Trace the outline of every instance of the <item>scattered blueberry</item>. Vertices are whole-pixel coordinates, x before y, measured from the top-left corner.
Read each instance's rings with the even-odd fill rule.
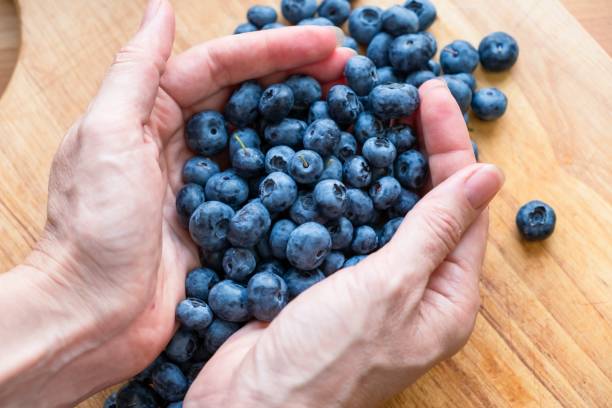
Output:
[[[442,69],[445,74],[470,73],[474,71],[478,65],[479,59],[478,51],[469,43],[463,40],[456,40],[443,48],[440,54],[440,62]]]
[[[354,230],[351,221],[345,217],[341,217],[341,218],[334,220],[329,221],[326,225],[326,227],[330,235],[332,242],[332,249],[336,250],[343,249],[347,248],[350,244],[352,240]]]
[[[247,18],[250,23],[259,28],[261,28],[267,24],[275,23],[277,19],[277,14],[273,7],[256,5],[249,8],[247,12]]]
[[[273,84],[267,88],[262,94],[259,103],[259,111],[264,119],[272,123],[277,123],[286,118],[293,107],[294,103],[294,97],[292,89],[288,86],[284,84]]]
[[[430,59],[434,56],[435,52],[434,45],[428,36],[420,33],[407,34],[396,37],[390,45],[389,50],[389,60],[392,67],[401,72],[408,73],[420,69],[427,64]]]
[[[318,9],[318,15],[326,18],[333,22],[335,25],[340,26],[347,20],[350,14],[351,10],[350,3],[346,0],[323,0]]]
[[[387,129],[385,136],[396,148],[397,154],[400,154],[415,147],[417,141],[416,136],[412,128],[406,125],[397,125]]]
[[[469,109],[472,97],[472,92],[469,86],[464,82],[458,79],[449,76],[444,78],[451,93],[454,98],[457,102],[463,114]]]
[[[419,29],[419,19],[417,15],[414,11],[398,5],[394,5],[382,13],[382,24],[383,30],[394,36],[413,33],[417,32]]]
[[[305,148],[316,152],[323,157],[331,155],[340,138],[340,130],[334,121],[330,119],[319,119],[310,124],[304,133],[303,142]]]
[[[389,209],[391,207],[395,204],[400,196],[402,188],[399,182],[395,178],[388,176],[384,176],[375,182],[369,189],[369,194],[376,209],[383,210]]]
[[[520,233],[525,240],[534,241],[543,240],[547,238],[554,232],[556,221],[556,214],[552,207],[542,201],[534,200],[523,205],[519,210],[516,216],[516,224]]]
[[[325,276],[329,276],[342,268],[345,262],[345,258],[344,254],[340,251],[331,251],[326,257],[322,265],[321,266],[321,270]]]
[[[330,156],[325,159],[325,165],[324,169],[319,178],[320,181],[332,179],[333,180],[342,180],[342,175],[343,167],[342,163],[339,159],[334,156]]]
[[[237,151],[246,147],[250,148],[261,149],[261,141],[258,134],[254,129],[248,128],[242,128],[234,131],[231,135],[229,139],[229,155],[231,159]]]
[[[321,99],[322,95],[322,90],[318,81],[310,76],[304,75],[291,75],[284,83],[293,91],[294,101],[293,108],[300,111],[307,111],[313,103]]]
[[[404,188],[416,189],[421,188],[424,184],[426,180],[427,170],[427,162],[424,156],[418,150],[410,150],[403,153],[398,156],[394,165],[394,175]]]
[[[370,253],[377,249],[378,243],[378,237],[376,233],[372,227],[365,225],[363,225],[356,228],[354,233],[354,237],[351,244],[351,248],[354,253],[362,255]]]
[[[408,0],[403,6],[417,14],[419,21],[419,30],[423,31],[430,27],[434,21],[436,17],[436,9],[432,2],[428,0]]]
[[[356,255],[346,260],[343,266],[343,268],[346,268],[357,265],[360,262],[368,256],[366,255]]]
[[[266,154],[265,159],[265,169],[267,173],[280,172],[288,173],[288,165],[295,152],[293,149],[287,146],[282,145],[280,146],[275,146],[270,148]]]
[[[398,75],[391,66],[382,66],[377,69],[378,81],[379,84],[389,84],[394,83],[401,82]]]
[[[240,34],[245,33],[258,31],[258,28],[254,25],[250,23],[246,22],[248,23],[243,23],[237,26],[234,31],[234,34]]]
[[[398,217],[399,218],[394,218],[388,221],[383,227],[380,233],[379,238],[379,246],[381,247],[387,244],[391,239],[401,224],[404,218]]]
[[[309,25],[314,26],[334,26],[334,23],[330,20],[324,17],[317,17],[315,18],[311,18],[305,19],[301,21],[296,25],[301,26],[305,26]]]
[[[346,48],[350,48],[358,52],[359,50],[359,45],[355,39],[345,34],[342,46]]]
[[[380,32],[374,36],[368,45],[366,53],[367,57],[378,67],[390,66],[389,57],[389,48],[394,37],[389,34],[385,32]]]
[[[323,171],[324,167],[323,159],[321,157],[317,152],[310,150],[300,150],[294,155],[289,164],[289,173],[296,182],[303,184],[310,184],[317,181]]]
[[[360,56],[354,56],[348,60],[345,66],[344,73],[349,85],[358,96],[365,96],[369,94],[373,88],[377,85],[378,81],[376,66],[368,57]]]
[[[211,290],[209,294],[209,306],[218,317],[224,320],[232,322],[244,322],[250,319],[250,315],[247,309],[247,291],[245,287],[237,283],[230,280],[224,280],[215,285]]]
[[[250,314],[260,321],[271,321],[276,317],[288,302],[288,290],[285,281],[279,276],[273,273],[267,272],[256,273],[249,281],[247,288],[247,307]]]
[[[194,353],[197,347],[197,342],[198,340],[196,334],[192,331],[180,328],[174,335],[166,347],[165,354],[170,360],[176,363],[182,363],[188,361]]]
[[[311,18],[315,14],[317,7],[316,0],[281,0],[281,11],[286,20],[293,24],[296,24],[303,20],[307,18]]]
[[[312,192],[301,192],[289,210],[289,216],[296,224],[300,225],[312,221],[318,222],[322,223],[326,221],[325,217],[317,210],[316,203]]]
[[[319,181],[315,187],[313,195],[317,209],[321,212],[323,216],[329,219],[333,219],[341,217],[346,209],[347,205],[346,188],[342,182],[334,179]]]
[[[276,222],[272,227],[271,231],[269,235],[269,243],[273,256],[280,259],[286,259],[286,249],[288,240],[291,233],[297,226],[293,221],[286,219],[281,219]]]
[[[248,183],[234,172],[235,171],[227,170],[223,172],[215,174],[209,178],[205,188],[205,194],[208,201],[219,201],[225,203],[233,208],[237,208],[248,199],[249,193]]]
[[[182,172],[182,178],[184,183],[195,183],[204,186],[210,177],[214,174],[220,172],[219,164],[208,158],[199,156],[195,156],[185,162]]]
[[[370,95],[370,101],[372,105],[372,111],[377,117],[383,120],[396,119],[409,116],[416,111],[420,101],[418,91],[414,86],[407,84],[399,84],[394,84],[380,85],[374,88]]]
[[[301,147],[304,133],[307,127],[307,124],[301,120],[290,118],[288,118],[276,124],[269,124],[264,130],[264,140],[271,146],[285,145],[295,149]]]
[[[203,331],[212,321],[213,317],[212,312],[205,302],[196,298],[186,298],[177,305],[176,314],[177,319],[182,325],[184,327],[190,330]]]
[[[270,215],[266,207],[259,198],[249,202],[245,205],[233,215],[229,222],[227,233],[227,239],[234,246],[246,248],[256,245],[266,234],[271,224],[271,220]]]
[[[367,6],[354,9],[349,16],[348,26],[350,34],[359,44],[368,44],[377,33],[381,31],[382,27],[382,10],[378,7],[371,7]]]
[[[261,150],[255,148],[246,147],[238,149],[232,157],[230,162],[238,175],[248,178],[257,176],[263,172],[265,168],[265,162],[264,164],[265,157]]]
[[[415,71],[409,74],[406,78],[405,82],[417,88],[419,88],[422,84],[431,79],[435,78],[436,76],[432,71],[428,70],[418,70],[420,71]]]
[[[195,152],[206,156],[210,156],[220,152],[227,146],[228,138],[225,126],[225,121],[222,115],[215,111],[206,111],[195,114],[187,123],[186,132],[186,142],[188,147]]]
[[[260,183],[259,196],[264,206],[272,213],[277,213],[285,210],[289,208],[297,198],[297,186],[294,180],[287,174],[280,172],[272,172]]]
[[[305,271],[294,268],[290,268],[284,276],[290,298],[293,299],[306,290],[315,284],[325,279],[325,275],[318,269],[309,271]]]
[[[228,338],[241,328],[241,324],[227,321],[217,318],[216,317],[206,330],[203,337],[205,348],[209,353],[214,354]]]
[[[474,93],[471,103],[472,110],[479,119],[489,121],[494,120],[502,116],[506,111],[508,102],[507,98],[503,92],[496,88],[482,88]]]
[[[334,153],[341,161],[345,161],[352,156],[356,154],[357,150],[357,142],[354,136],[347,132],[341,132],[339,141],[335,148]]]
[[[119,407],[127,407],[150,408],[157,408],[159,405],[156,400],[153,390],[147,386],[137,381],[131,381],[117,391],[116,406]]]
[[[420,197],[415,193],[411,191],[402,188],[402,189],[398,198],[389,210],[389,218],[404,217],[414,206],[419,201]]]
[[[345,216],[350,220],[353,225],[359,226],[368,223],[372,218],[374,214],[374,209],[373,202],[367,194],[361,190],[357,189],[348,189],[347,192],[348,204]]]
[[[344,181],[351,186],[358,188],[362,188],[368,186],[372,180],[372,174],[370,166],[364,157],[355,155],[346,160],[344,164],[343,171]]]
[[[386,138],[384,137],[368,138],[363,145],[362,150],[363,155],[372,167],[381,168],[386,168],[393,164],[397,153],[395,145]]]
[[[254,122],[258,117],[258,108],[262,93],[262,90],[256,81],[247,81],[242,84],[231,96],[225,107],[225,114],[228,120],[236,126],[240,128],[246,127]]]
[[[286,27],[286,25],[278,22],[272,22],[274,23],[269,23],[264,25],[261,29],[262,30],[266,30],[282,28]]]
[[[519,48],[515,39],[508,34],[503,32],[495,32],[484,37],[480,43],[478,50],[481,63],[486,70],[493,71],[503,71],[512,67],[518,59],[519,52]]]
[[[319,119],[326,119],[330,118],[328,106],[326,101],[316,101],[310,106],[308,118],[308,122],[311,123]]]
[[[359,114],[359,115],[355,124],[354,125],[353,132],[356,139],[360,144],[364,144],[367,139],[371,138],[380,137],[384,136],[384,127],[382,122],[375,117],[372,113],[368,112],[363,112]]]

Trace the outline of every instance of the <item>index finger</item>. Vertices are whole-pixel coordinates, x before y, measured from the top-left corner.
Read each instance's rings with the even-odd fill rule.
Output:
[[[250,79],[262,77],[281,71],[285,71],[322,61],[331,56],[341,43],[343,36],[342,31],[336,27],[324,27],[304,26],[261,31],[223,37],[200,44],[170,59],[161,81],[162,87],[183,107],[188,107],[228,86],[236,84]]]

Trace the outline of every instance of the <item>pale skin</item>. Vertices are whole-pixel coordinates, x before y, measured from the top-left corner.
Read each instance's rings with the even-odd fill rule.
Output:
[[[305,27],[263,31],[209,41],[176,56],[170,56],[174,32],[174,14],[168,0],[151,0],[138,33],[119,53],[88,110],[68,132],[58,150],[51,170],[47,224],[35,249],[23,264],[0,276],[0,351],[0,406],[70,406],[101,389],[129,378],[144,368],[162,350],[176,328],[174,313],[176,305],[184,296],[185,274],[198,264],[196,248],[177,220],[174,208],[175,194],[181,186],[181,166],[190,155],[184,144],[183,122],[194,113],[206,109],[221,109],[234,84],[257,77],[264,84],[276,82],[295,72],[313,75],[324,84],[338,79],[352,51],[338,47],[338,31],[329,28]],[[421,106],[414,119],[430,165],[431,189],[407,216],[392,241],[358,265],[338,272],[293,300],[271,324],[251,323],[231,337],[207,364],[185,397],[185,406],[332,406],[369,407],[379,404],[411,384],[436,363],[453,355],[465,344],[472,330],[479,305],[478,281],[485,250],[488,224],[487,205],[503,185],[503,175],[495,166],[475,163],[466,127],[458,107],[443,82],[433,80],[420,87]]]

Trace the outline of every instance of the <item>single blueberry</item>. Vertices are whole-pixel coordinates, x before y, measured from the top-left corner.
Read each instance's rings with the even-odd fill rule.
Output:
[[[409,74],[406,78],[405,82],[415,87],[415,88],[419,88],[422,84],[431,79],[435,78],[436,76],[432,71],[426,70],[418,70],[420,71],[415,71]]]
[[[325,222],[326,218],[317,210],[316,203],[312,192],[301,192],[298,197],[289,210],[289,216],[298,225],[313,221],[321,223]]]
[[[416,13],[418,17],[419,21],[419,30],[423,31],[430,27],[434,21],[436,17],[436,8],[430,0],[408,0],[404,5],[404,7]]]
[[[315,284],[325,279],[325,275],[318,269],[309,271],[305,271],[290,267],[284,277],[290,298],[293,299],[306,290]]]
[[[344,74],[350,87],[351,87],[358,96],[367,96],[373,88],[378,84],[378,78],[375,63],[367,57],[358,55],[350,58],[345,65]]]
[[[389,218],[404,217],[414,206],[419,201],[420,197],[415,193],[411,191],[402,188],[401,192],[398,198],[388,212]]]
[[[234,29],[234,34],[240,34],[245,33],[258,31],[258,28],[254,25],[248,22],[240,24]]]
[[[356,40],[352,37],[345,34],[343,42],[342,47],[349,48],[350,48],[358,52],[359,52],[359,45]]]
[[[259,28],[262,28],[264,25],[276,22],[277,18],[277,14],[273,7],[256,5],[249,8],[247,12],[247,19],[250,23]]]
[[[384,134],[385,130],[382,122],[375,117],[372,113],[368,112],[363,112],[359,114],[356,122],[355,122],[353,130],[355,137],[360,144],[364,144],[369,138],[382,137]]]
[[[287,174],[280,172],[271,173],[261,182],[259,190],[259,196],[264,206],[272,213],[277,213],[285,210],[293,204],[297,197],[297,186],[294,180]]]
[[[464,82],[456,78],[448,76],[444,78],[451,93],[457,102],[463,114],[469,109],[472,98],[472,92],[469,86]]]
[[[204,186],[210,177],[220,171],[219,165],[214,161],[208,158],[199,156],[195,156],[185,162],[182,171],[182,178],[184,183],[195,183]]]
[[[297,24],[302,20],[307,18],[311,18],[315,13],[317,8],[316,0],[281,0],[281,11],[286,20],[293,24]]]
[[[265,157],[265,169],[267,173],[280,172],[288,173],[288,165],[291,159],[295,153],[295,151],[289,147],[281,145],[282,146],[275,146],[269,149]]]
[[[414,11],[398,5],[395,5],[384,11],[382,15],[382,29],[394,36],[418,32],[419,28],[419,19],[417,15]]]
[[[259,110],[263,118],[272,123],[277,123],[286,118],[293,107],[294,101],[293,93],[290,87],[284,84],[273,84],[267,88],[262,94],[259,104]]]
[[[246,282],[252,272],[254,272],[256,265],[256,255],[251,249],[243,248],[230,248],[225,253],[223,259],[223,268],[226,275],[229,279],[240,282]]]
[[[165,349],[165,355],[172,361],[176,363],[182,363],[188,361],[194,353],[197,347],[198,340],[196,334],[192,331],[180,328],[174,335],[168,344]]]
[[[322,96],[322,90],[318,81],[311,76],[303,75],[291,75],[284,83],[293,91],[294,101],[293,108],[299,111],[307,111],[314,102],[320,100]]]
[[[431,40],[427,35],[420,33],[407,34],[396,37],[389,46],[389,61],[391,66],[398,71],[408,73],[420,69],[427,64],[430,59],[435,55],[434,45]]]
[[[325,166],[323,171],[319,179],[320,181],[325,180],[342,180],[342,175],[343,167],[342,163],[339,159],[334,156],[330,156],[325,159]]]
[[[405,188],[417,189],[422,187],[425,184],[428,168],[427,162],[423,154],[416,150],[409,150],[399,155],[396,160],[394,166],[394,172],[395,176],[402,186]]]
[[[358,188],[362,188],[368,186],[372,180],[372,174],[370,166],[364,157],[356,155],[345,161],[343,168],[343,177],[345,182],[351,186]]]
[[[349,87],[345,85],[335,85],[329,90],[327,98],[328,110],[331,118],[339,124],[344,126],[354,123],[363,108],[356,93]]]
[[[396,203],[400,196],[402,188],[399,182],[394,177],[386,176],[381,178],[372,185],[369,190],[369,194],[376,209],[383,210],[389,209],[391,207]]]
[[[406,125],[397,125],[387,129],[385,136],[396,148],[398,154],[400,154],[415,147],[417,140],[416,136],[412,128]]]
[[[396,157],[397,153],[395,145],[385,137],[368,138],[363,145],[362,150],[363,155],[372,167],[381,168],[386,168],[391,165],[392,165]]]
[[[185,288],[186,296],[190,298],[196,298],[204,301],[208,300],[209,291],[215,284],[219,282],[219,277],[212,269],[206,268],[195,268],[187,274],[185,282]]]
[[[286,259],[286,248],[290,233],[298,226],[294,222],[288,219],[280,219],[273,225],[269,235],[269,243],[273,256],[280,259]]]
[[[261,141],[258,134],[254,129],[248,128],[242,128],[234,131],[229,139],[229,155],[231,159],[237,151],[246,147],[250,148],[261,149]]]
[[[248,183],[242,178],[237,175],[234,171],[227,170],[225,171],[211,176],[206,184],[205,191],[206,196],[209,201],[219,201],[225,203],[233,208],[237,208],[246,201],[249,195]]]
[[[219,112],[213,111],[205,111],[196,114],[188,121],[185,134],[187,146],[193,151],[206,156],[210,156],[220,152],[227,146],[228,138],[225,126],[225,121],[223,117]]]
[[[371,199],[364,191],[357,189],[347,189],[348,205],[345,215],[351,222],[353,225],[358,226],[366,224],[370,222],[374,214],[374,207]]]
[[[393,68],[389,66],[384,66],[377,69],[378,81],[379,84],[387,84],[400,82],[399,74],[395,72]]]
[[[293,157],[289,164],[289,173],[296,182],[303,184],[310,184],[316,182],[319,178],[324,168],[324,163],[322,158],[317,152],[310,150],[299,150]]]
[[[231,123],[240,128],[246,127],[256,121],[258,117],[258,108],[262,93],[262,90],[256,81],[246,81],[233,93],[225,107],[225,114],[227,118]]]
[[[193,214],[190,220],[189,227],[190,235],[195,243],[206,250],[211,251],[217,251],[225,247],[230,220],[233,216],[234,212],[230,206],[218,201],[209,201],[199,206]]]
[[[331,251],[326,257],[322,265],[321,266],[321,270],[325,276],[329,276],[339,270],[343,267],[345,261],[345,257],[343,253],[339,251]]]
[[[320,181],[314,188],[313,195],[317,208],[323,216],[329,219],[333,219],[341,217],[346,209],[347,205],[346,188],[344,184],[340,181],[331,179]]]
[[[216,318],[206,330],[203,337],[206,350],[213,355],[229,337],[241,328],[241,324],[227,321],[217,318]]]
[[[343,266],[343,268],[346,268],[357,265],[360,262],[368,256],[366,255],[356,255],[346,260]]]
[[[277,124],[271,124],[265,127],[264,132],[264,140],[271,146],[287,145],[295,149],[301,147],[304,133],[307,127],[306,123],[297,119],[288,118]]]
[[[194,330],[199,332],[204,330],[212,321],[213,317],[212,312],[207,304],[202,300],[195,298],[188,298],[183,300],[177,305],[176,314],[177,319],[182,325],[184,327],[190,330]]]
[[[117,391],[116,407],[156,408],[160,407],[156,400],[156,396],[151,388],[137,381],[131,381]]]
[[[479,61],[479,56],[477,51],[469,42],[462,40],[456,40],[443,48],[440,54],[440,62],[442,70],[445,74],[470,73],[476,69]]]
[[[231,159],[231,164],[238,175],[248,178],[257,176],[263,172],[265,168],[265,157],[261,150],[255,148],[245,147],[237,150]]]
[[[299,226],[291,232],[287,244],[286,255],[288,260],[293,266],[302,270],[312,270],[319,267],[331,249],[331,238],[327,229],[320,224],[315,222],[308,222]]]
[[[354,236],[351,244],[351,248],[354,253],[362,255],[371,253],[371,252],[375,251],[378,245],[378,237],[375,231],[372,227],[365,225],[355,228]]]
[[[523,205],[519,210],[516,216],[516,224],[520,233],[525,240],[532,241],[543,240],[547,238],[554,232],[556,221],[556,216],[555,212],[551,206],[539,200],[533,200]]]
[[[271,224],[271,220],[270,215],[266,207],[261,200],[257,199],[249,202],[236,212],[230,220],[228,225],[227,238],[232,245],[239,247],[251,247],[257,244],[266,234]]]
[[[495,120],[503,115],[507,108],[508,100],[505,94],[497,88],[482,88],[474,93],[471,103],[472,111],[479,119],[487,121]]]
[[[390,65],[389,58],[389,49],[394,37],[389,34],[385,32],[380,32],[374,36],[368,45],[366,52],[366,56],[378,67],[388,66]]]
[[[360,44],[368,44],[377,33],[381,31],[382,27],[382,9],[378,7],[371,7],[367,6],[357,8],[352,11],[349,17],[348,26],[350,35]]]
[[[212,288],[209,295],[209,305],[217,317],[230,322],[244,322],[249,320],[250,316],[247,309],[247,292],[245,287],[237,283],[230,280],[223,280]]]
[[[247,308],[252,316],[261,321],[272,321],[288,303],[288,290],[285,281],[279,276],[273,273],[267,272],[256,273],[249,281],[247,288]]]
[[[204,189],[200,184],[189,183],[182,187],[179,191],[176,198],[176,210],[180,221],[183,226],[188,227],[190,218],[193,213],[201,204],[205,202],[205,194]]]
[[[401,224],[404,218],[398,217],[399,218],[394,218],[388,221],[383,227],[381,231],[378,239],[380,248],[388,243],[394,235],[397,230]]]
[[[333,22],[335,25],[340,26],[347,20],[349,16],[351,11],[351,7],[350,3],[346,0],[323,0],[318,9],[318,15],[326,18]]]
[[[305,131],[303,139],[303,144],[305,148],[316,152],[323,157],[326,157],[332,154],[334,147],[338,144],[340,137],[340,130],[334,121],[330,119],[319,119],[311,123]]]
[[[357,142],[354,136],[347,132],[341,132],[339,141],[334,150],[334,155],[338,157],[341,161],[345,161],[352,156],[356,154],[357,150]]]
[[[334,220],[329,221],[326,225],[326,227],[331,237],[332,241],[332,249],[337,250],[344,249],[348,247],[352,241],[353,233],[354,228],[350,220],[345,217],[341,217],[341,218]]]
[[[483,38],[479,45],[478,51],[481,63],[486,70],[493,71],[501,71],[509,69],[514,65],[518,58],[519,52],[519,48],[515,39],[508,34],[503,32],[494,32]]]
[[[316,101],[310,106],[308,118],[308,122],[311,123],[319,119],[326,119],[330,118],[328,106],[326,101]]]
[[[386,85],[380,85],[374,88],[370,95],[370,101],[372,105],[372,111],[377,117],[383,120],[396,119],[412,115],[418,107],[420,102],[417,88],[408,84],[388,84]]]

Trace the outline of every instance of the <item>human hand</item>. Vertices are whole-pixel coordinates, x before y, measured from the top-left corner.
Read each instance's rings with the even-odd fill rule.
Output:
[[[180,225],[175,211],[175,194],[181,186],[182,165],[190,155],[185,146],[183,124],[193,113],[206,109],[221,109],[234,85],[251,78],[262,78],[263,83],[281,80],[290,73],[300,72],[312,75],[323,82],[339,77],[352,51],[337,47],[337,29],[303,27],[266,31],[217,39],[195,47],[181,55],[170,59],[174,33],[174,15],[168,0],[151,0],[139,32],[118,54],[97,95],[85,114],[69,131],[56,154],[50,176],[47,226],[35,252],[28,260],[30,270],[40,271],[40,292],[53,305],[48,307],[71,323],[70,328],[54,327],[55,341],[39,345],[48,358],[49,370],[40,367],[12,383],[3,383],[6,393],[24,396],[19,387],[37,388],[37,396],[52,396],[51,405],[71,403],[97,390],[125,379],[141,370],[163,350],[175,328],[175,306],[184,296],[185,273],[197,265],[197,251],[188,234]]]
[[[475,163],[467,129],[460,110],[443,81],[433,79],[420,88],[421,103],[416,119],[422,147],[428,155],[432,188],[406,217],[393,239],[385,246],[355,266],[339,271],[298,296],[269,324],[251,323],[231,337],[206,364],[186,396],[184,406],[301,406],[308,407],[331,406],[370,407],[387,399],[412,383],[436,363],[453,355],[465,344],[473,328],[479,305],[478,282],[485,251],[488,225],[487,205],[503,184],[503,175],[495,166]]]

